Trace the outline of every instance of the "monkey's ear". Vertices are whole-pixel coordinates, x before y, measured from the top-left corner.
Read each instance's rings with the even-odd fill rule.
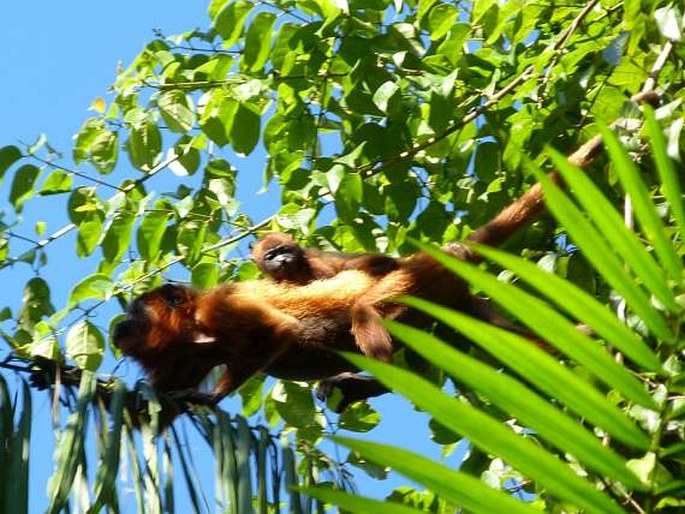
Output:
[[[192,342],[196,344],[208,344],[216,342],[216,338],[208,335],[202,332],[197,331],[193,333]]]

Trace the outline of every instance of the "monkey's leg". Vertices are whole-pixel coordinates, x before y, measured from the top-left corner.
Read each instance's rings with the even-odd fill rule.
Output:
[[[364,355],[388,362],[392,359],[393,349],[392,340],[390,334],[379,322],[381,315],[373,305],[362,301],[357,301],[351,308],[352,332],[355,337],[356,343]]]

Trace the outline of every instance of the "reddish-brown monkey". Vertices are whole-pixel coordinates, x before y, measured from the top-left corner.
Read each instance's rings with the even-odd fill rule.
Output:
[[[299,380],[320,380],[356,369],[331,350],[359,351],[382,358],[390,358],[395,347],[388,336],[387,354],[369,351],[359,333],[352,330],[352,314],[357,304],[373,305],[375,316],[394,318],[413,326],[425,327],[432,323],[430,317],[384,300],[400,294],[411,294],[480,316],[481,300],[471,296],[465,283],[426,254],[420,252],[400,260],[399,268],[379,278],[361,270],[344,270],[329,279],[315,280],[303,286],[260,280],[223,285],[201,293],[182,286],[168,284],[144,294],[131,304],[128,319],[116,325],[114,343],[127,354],[138,360],[147,372],[154,386],[163,391],[195,389],[213,367],[222,364],[227,368],[212,396],[215,401],[231,392],[260,369],[279,378]],[[376,335],[371,333],[372,344],[377,344]],[[369,323],[373,330],[381,324]]]
[[[253,281],[223,286],[201,293],[179,286],[164,286],[142,296],[132,304],[129,319],[119,325],[114,333],[115,344],[142,363],[156,386],[164,390],[195,388],[213,366],[226,363],[227,371],[215,393],[216,399],[234,389],[255,372],[261,369],[272,375],[286,379],[314,380],[330,377],[353,368],[329,350],[359,350],[368,355],[388,360],[394,349],[393,342],[378,322],[378,318],[391,318],[416,327],[426,327],[431,321],[421,313],[388,301],[394,297],[409,294],[454,308],[511,328],[507,322],[487,308],[486,302],[471,295],[466,284],[424,252],[394,260],[391,268],[373,274],[374,265],[364,261],[364,255],[345,259],[336,275],[335,268],[312,270],[292,275],[295,279],[280,278],[281,282]],[[544,208],[541,187],[536,186],[471,235],[469,241],[497,247],[533,219]],[[596,136],[568,158],[571,163],[586,169],[601,148],[601,140]],[[479,262],[479,256],[459,245],[451,245],[443,250],[465,261]],[[320,280],[316,273],[333,273],[332,277]],[[559,176],[553,172],[550,177],[559,183]],[[320,264],[326,264],[326,258],[320,258]],[[278,263],[276,257],[266,259]]]
[[[116,325],[113,341],[123,352],[139,361],[148,374],[154,386],[163,391],[195,389],[213,367],[224,363],[227,368],[214,393],[214,398],[219,399],[232,391],[259,369],[282,379],[317,380],[353,369],[348,363],[329,350],[355,351],[356,347],[350,330],[349,311],[355,299],[376,282],[368,273],[349,269],[330,279],[315,281],[308,285],[298,286],[258,280],[221,286],[202,293],[182,286],[168,284],[144,294],[131,304],[129,318]]]

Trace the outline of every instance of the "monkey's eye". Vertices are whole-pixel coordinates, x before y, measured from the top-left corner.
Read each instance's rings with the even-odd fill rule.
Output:
[[[179,295],[173,295],[165,298],[165,300],[168,306],[172,308],[178,307],[179,305],[183,304],[185,300],[183,296]]]
[[[281,255],[286,253],[290,253],[290,249],[284,245],[281,245],[270,248],[264,254],[264,260],[272,260]]]

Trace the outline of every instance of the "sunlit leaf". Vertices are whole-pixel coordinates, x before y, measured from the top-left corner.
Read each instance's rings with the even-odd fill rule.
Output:
[[[0,149],[0,181],[1,181],[6,171],[17,161],[22,157],[21,151],[15,146],[6,146],[1,148]]]
[[[80,321],[68,330],[66,341],[66,350],[67,356],[75,362],[79,368],[89,371],[95,371],[98,369],[103,357],[105,344],[104,339],[98,328],[88,321]]]
[[[17,212],[21,212],[25,201],[32,197],[34,193],[34,187],[41,170],[37,167],[31,164],[26,164],[18,169],[15,174],[12,183],[9,199]]]

